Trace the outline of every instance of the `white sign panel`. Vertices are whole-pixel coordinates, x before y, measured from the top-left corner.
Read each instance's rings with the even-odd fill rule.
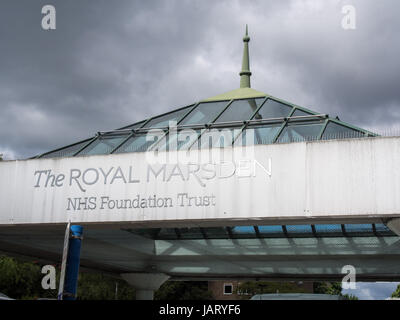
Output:
[[[394,216],[400,214],[400,157],[397,151],[400,147],[400,138],[376,138],[321,142],[281,144],[254,147],[251,156],[235,154],[234,148],[226,148],[224,157],[211,162],[193,161],[170,161],[158,163],[150,161],[145,153],[136,153],[82,157],[0,162],[0,224],[60,223],[70,221],[74,223],[105,222],[181,221],[216,220],[255,220],[329,217],[334,216]],[[200,155],[206,154],[209,150],[201,150]]]

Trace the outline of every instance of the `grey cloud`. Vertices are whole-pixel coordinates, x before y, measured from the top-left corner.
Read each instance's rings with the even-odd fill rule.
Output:
[[[331,0],[321,6],[319,1],[172,1],[85,1],[76,2],[68,1],[2,1],[0,5],[0,124],[0,151],[18,157],[28,157],[93,135],[96,131],[116,128],[238,87],[244,25],[249,24],[251,40],[250,47],[253,88],[319,111],[339,115],[341,119],[368,128],[383,128],[396,125],[399,119],[400,91],[398,87],[400,70],[398,32],[400,24],[395,15],[400,5],[395,1],[353,1],[357,11],[357,31],[345,31],[340,27],[342,2]],[[40,27],[41,6],[53,3],[57,11],[57,30],[44,32]]]

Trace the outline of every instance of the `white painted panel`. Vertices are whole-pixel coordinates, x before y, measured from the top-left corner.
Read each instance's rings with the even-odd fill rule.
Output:
[[[179,164],[183,174],[172,164],[166,166],[165,180],[161,172],[157,178],[151,175],[147,180],[149,168],[158,168],[148,162],[145,153],[137,153],[54,159],[40,159],[0,162],[0,224],[60,223],[70,221],[83,223],[87,222],[192,221],[225,219],[230,220],[302,219],[336,217],[400,216],[400,138],[373,138],[269,145],[265,146],[255,146],[251,156],[233,156],[233,149],[225,148],[225,161],[217,161],[220,171],[212,172],[209,167],[204,167],[187,176],[186,171],[197,167]],[[161,202],[172,206],[149,208],[129,207],[129,203],[136,204],[136,198],[147,199],[155,196]],[[47,174],[43,173],[39,182],[39,171],[51,170],[51,174],[60,175],[59,186],[51,186],[52,178],[46,184]],[[188,200],[180,201],[185,193],[190,197],[203,197],[203,205],[196,205]],[[109,207],[113,202],[108,202],[103,197],[123,201],[123,208]],[[256,168],[255,175],[247,176],[246,164]],[[77,206],[74,198],[86,201],[87,208]],[[227,174],[234,162],[235,172],[231,177]],[[78,172],[81,177],[71,180]],[[85,173],[86,183],[82,180]],[[202,155],[209,151],[203,150]]]

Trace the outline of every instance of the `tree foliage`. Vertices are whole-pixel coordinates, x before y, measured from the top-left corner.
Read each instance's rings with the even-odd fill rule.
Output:
[[[77,295],[79,301],[80,300],[135,300],[135,290],[125,282],[125,281],[100,274],[94,273],[82,273],[79,275]]]
[[[155,300],[212,300],[213,298],[211,293],[208,289],[208,282],[199,282],[177,281],[167,281],[156,291],[154,296]]]
[[[20,262],[12,258],[5,256],[0,256],[0,291],[10,297],[16,299],[35,299],[40,297],[49,298],[53,298],[53,290],[44,290],[41,285],[41,281],[44,275],[41,272],[41,267],[35,263],[29,262]]]
[[[396,289],[392,294],[391,297],[394,298],[400,298],[400,284],[399,284]]]
[[[284,293],[305,293],[306,289],[300,286],[294,282],[282,282],[260,281],[248,281],[240,284],[237,289],[237,293],[242,293],[241,298],[244,299],[248,299],[252,296],[258,294]]]
[[[342,289],[341,283],[339,282],[314,282],[313,289],[314,289],[314,293],[319,294],[320,294],[341,295]]]
[[[31,299],[45,298],[56,299],[58,291],[57,288],[53,290],[51,289],[46,290],[42,288],[41,281],[45,275],[41,273],[41,265],[31,262],[22,262],[10,257],[4,256],[0,256],[0,292],[5,294],[10,297],[16,299]],[[80,300],[109,300],[116,299],[123,300],[128,299],[132,300],[135,299],[135,290],[124,281],[119,279],[114,278],[98,273],[86,273],[80,272],[78,280],[77,298]],[[56,282],[58,288],[60,272],[57,272],[57,278]],[[116,286],[118,287],[117,293]]]

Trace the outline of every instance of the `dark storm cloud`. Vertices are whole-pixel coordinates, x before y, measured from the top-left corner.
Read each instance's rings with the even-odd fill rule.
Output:
[[[0,152],[12,157],[26,157],[91,136],[97,131],[116,128],[238,87],[244,25],[249,24],[251,40],[250,44],[252,83],[254,88],[318,111],[340,116],[343,120],[371,129],[397,125],[399,120],[400,93],[398,89],[400,70],[398,33],[400,26],[396,14],[400,6],[396,1],[217,1],[85,1],[1,1],[0,9]],[[352,2],[357,10],[357,30],[345,31],[341,28],[341,6]],[[57,29],[52,31],[41,30],[41,7],[46,4],[53,4],[57,11]]]

